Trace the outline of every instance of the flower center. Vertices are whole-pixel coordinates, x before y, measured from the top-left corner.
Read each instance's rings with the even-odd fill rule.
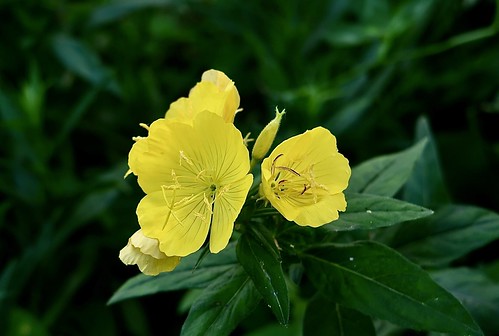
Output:
[[[193,215],[200,218],[204,221],[212,221],[213,209],[216,198],[220,197],[226,190],[226,187],[220,187],[215,178],[215,169],[203,167],[202,163],[186,155],[185,151],[179,150],[179,168],[171,170],[171,175],[172,185],[162,185],[163,196],[168,208],[168,212],[164,227],[171,217],[175,217],[178,222],[183,222],[177,216],[177,212],[186,206],[191,206],[197,204],[199,211],[194,212]]]
[[[298,169],[292,168],[293,162],[282,166],[276,162],[285,154],[279,154],[274,159],[271,166],[271,173],[270,186],[275,196],[279,199],[286,197],[300,200],[301,201],[317,203],[321,196],[327,194],[327,187],[324,185],[317,182],[313,170],[313,164],[308,167],[305,171],[299,171]]]

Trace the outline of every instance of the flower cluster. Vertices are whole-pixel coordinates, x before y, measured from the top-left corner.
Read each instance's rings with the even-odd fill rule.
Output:
[[[120,251],[120,259],[126,264],[137,264],[142,273],[153,275],[173,270],[182,258],[199,250],[209,238],[209,248],[212,253],[217,253],[226,247],[232,235],[234,223],[248,199],[248,193],[253,183],[252,167],[265,157],[274,140],[284,112],[276,111],[276,117],[262,131],[254,145],[251,159],[242,134],[233,124],[235,115],[239,110],[239,94],[234,84],[223,72],[209,69],[202,76],[201,81],[192,88],[188,97],[181,98],[171,104],[164,118],[155,121],[149,126],[142,125],[149,131],[147,137],[136,137],[129,155],[129,172],[137,176],[139,185],[146,194],[137,207],[137,213],[140,229],[132,235],[126,247]],[[260,198],[269,203],[287,219],[301,225],[316,227],[338,219],[338,211],[345,211],[346,203],[343,191],[347,186],[350,175],[348,160],[337,151],[335,137],[326,129],[318,127],[280,143],[261,164],[261,181],[259,187]]]

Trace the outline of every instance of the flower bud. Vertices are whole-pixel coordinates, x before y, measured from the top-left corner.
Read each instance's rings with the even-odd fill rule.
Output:
[[[265,157],[271,146],[274,140],[278,130],[282,117],[285,113],[285,111],[279,112],[276,106],[276,115],[274,119],[266,125],[259,135],[255,142],[252,152],[252,161],[258,161]]]

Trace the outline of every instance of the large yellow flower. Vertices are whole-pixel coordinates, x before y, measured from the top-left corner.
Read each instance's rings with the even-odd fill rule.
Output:
[[[253,178],[249,171],[249,154],[240,133],[232,123],[227,123],[222,117],[208,111],[196,113],[191,124],[172,120],[159,119],[150,125],[148,137],[137,139],[129,154],[129,165],[131,172],[138,176],[138,183],[147,195],[140,202],[137,209],[139,223],[145,236],[159,240],[159,250],[168,256],[186,256],[198,250],[203,244],[210,232],[209,244],[211,252],[217,253],[226,246],[232,233],[234,223],[244,203]]]
[[[260,187],[260,192],[263,198],[267,199],[287,220],[295,222],[300,225],[316,227],[331,222],[339,217],[338,211],[346,211],[346,202],[343,191],[347,187],[351,172],[348,161],[342,154],[338,153],[335,137],[326,129],[321,127],[317,127],[302,134],[288,139],[277,146],[268,158],[262,162],[262,181]]]
[[[119,256],[123,263],[130,265],[137,265],[142,273],[149,275],[156,275],[162,272],[171,271],[177,266],[180,261],[180,257],[175,256],[169,257],[159,250],[159,241],[156,239],[152,239],[145,236],[144,235],[141,230],[137,230],[130,238],[127,245],[120,251]]]
[[[172,103],[165,116],[166,119],[172,119],[190,124],[197,113],[207,110],[219,115],[227,122],[233,122],[240,103],[240,98],[237,90],[234,84],[223,72],[216,70],[208,70],[203,73],[201,81],[194,86],[191,90],[188,98],[183,97]]]

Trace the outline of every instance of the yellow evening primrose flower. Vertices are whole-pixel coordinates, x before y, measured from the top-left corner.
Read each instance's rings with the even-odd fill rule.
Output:
[[[137,230],[130,238],[127,245],[119,252],[119,257],[122,262],[128,265],[138,265],[141,272],[147,275],[157,275],[162,272],[172,271],[178,264],[181,258],[176,256],[170,257],[159,250],[159,241],[156,239],[149,238],[143,235],[142,230]]]
[[[138,220],[145,236],[159,240],[159,250],[168,256],[186,256],[198,250],[204,243],[209,233],[209,246],[211,252],[216,253],[226,247],[233,231],[234,222],[241,210],[254,177],[249,172],[249,154],[239,130],[231,123],[227,123],[222,117],[208,111],[203,111],[194,116],[191,124],[172,120],[160,119],[149,125],[149,136],[137,139],[129,154],[129,166],[132,173],[138,176],[138,183],[147,195],[140,201],[137,210]]]
[[[322,127],[317,127],[300,135],[287,139],[276,147],[269,157],[262,162],[262,181],[260,187],[260,195],[269,201],[287,220],[295,222],[299,225],[317,227],[338,219],[338,211],[346,211],[346,201],[343,192],[347,187],[351,172],[348,161],[342,154],[338,153],[335,137],[326,129]]]
[[[183,97],[172,103],[165,116],[166,119],[173,119],[184,122],[190,123],[197,113],[207,110],[219,115],[227,122],[233,123],[235,115],[238,110],[240,102],[240,97],[233,81],[228,78],[223,72],[213,69],[204,72],[201,79],[190,91],[188,98]]]

